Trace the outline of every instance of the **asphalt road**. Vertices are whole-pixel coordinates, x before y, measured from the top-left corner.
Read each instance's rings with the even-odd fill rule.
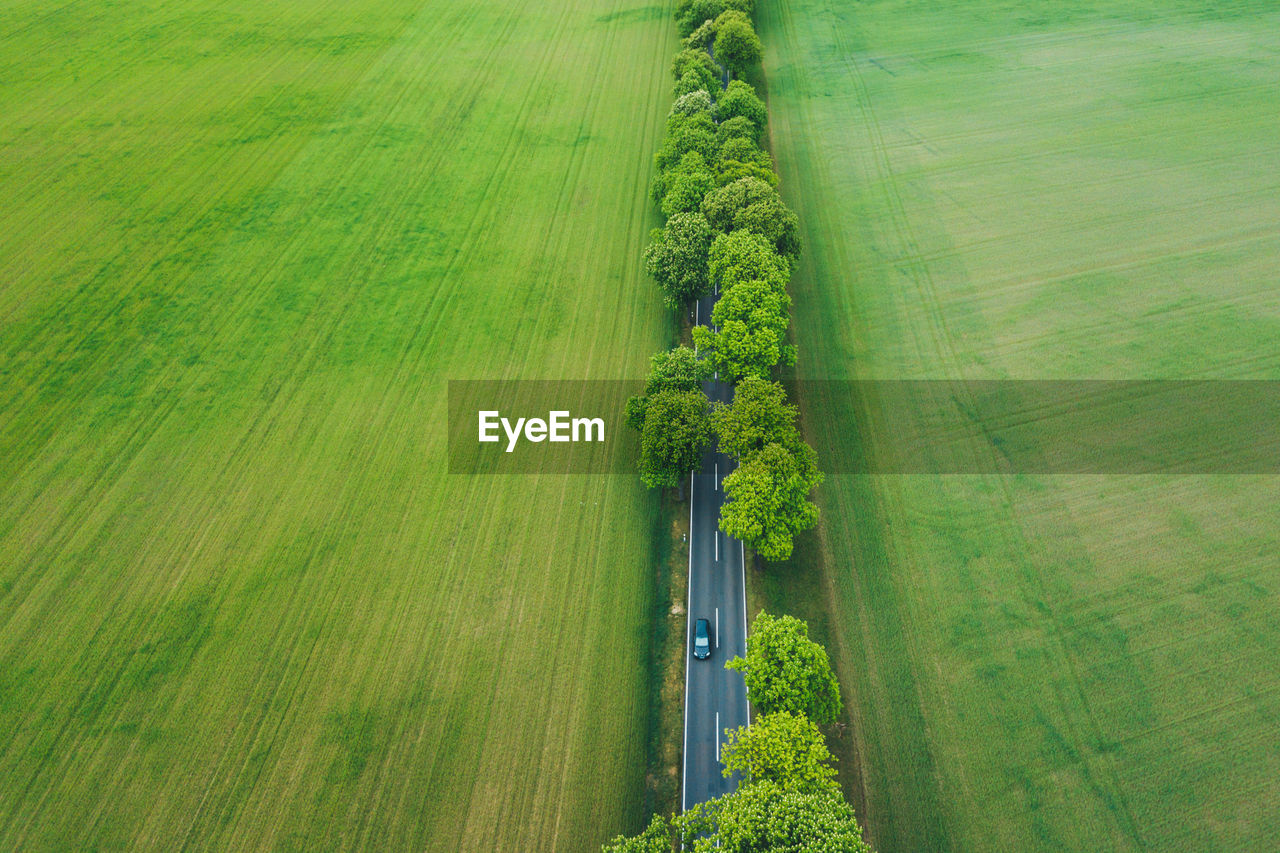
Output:
[[[748,706],[743,674],[724,669],[725,662],[735,656],[745,655],[746,617],[743,545],[719,531],[718,524],[723,496],[721,481],[733,469],[732,459],[710,448],[703,455],[700,469],[691,476],[690,554],[684,731],[683,810],[736,788],[737,778],[723,778],[719,755],[724,730],[748,724]],[[707,618],[712,624],[712,655],[701,661],[693,657],[693,627],[698,618]],[[704,383],[704,390],[712,401],[729,402],[734,391],[731,384],[715,380]],[[698,322],[709,325],[714,294],[699,301],[695,315]]]

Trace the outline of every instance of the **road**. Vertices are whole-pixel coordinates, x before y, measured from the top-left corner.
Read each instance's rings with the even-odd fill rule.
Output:
[[[745,655],[746,619],[744,556],[742,545],[719,531],[718,524],[723,496],[721,482],[734,466],[732,459],[710,448],[703,455],[700,469],[691,476],[691,497],[689,581],[682,802],[682,810],[735,789],[737,778],[724,779],[718,757],[724,729],[747,725],[749,711],[743,674],[723,669],[725,662],[733,656]],[[712,624],[712,655],[701,661],[692,656],[693,626],[698,618],[707,618]],[[725,402],[732,400],[733,386],[716,378],[703,386],[710,400]],[[699,300],[695,312],[695,321],[709,325],[715,294]]]

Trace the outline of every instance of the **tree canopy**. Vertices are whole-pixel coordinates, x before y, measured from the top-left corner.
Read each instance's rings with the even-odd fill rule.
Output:
[[[699,390],[701,382],[708,378],[711,368],[688,347],[678,346],[670,350],[654,354],[650,358],[650,369],[643,395],[632,396],[626,403],[626,422],[631,428],[639,430],[643,427],[649,398],[663,391],[685,392]]]
[[[701,297],[709,290],[708,255],[711,242],[711,231],[701,214],[675,212],[668,220],[664,228],[652,231],[652,240],[644,255],[646,268],[662,290],[665,303],[672,309],[679,309],[690,300]]]
[[[819,508],[808,499],[808,493],[824,479],[811,461],[812,451],[804,444],[799,449],[808,453],[794,453],[773,442],[743,462],[723,482],[725,498],[719,527],[723,532],[742,541],[767,561],[787,560],[792,554],[794,535],[816,526]]]
[[[757,145],[760,137],[760,131],[751,120],[743,116],[737,116],[718,123],[716,130],[717,141],[722,146],[732,139],[745,138]]]
[[[786,317],[767,314],[763,311],[743,319],[736,318],[724,321],[715,330],[702,326],[693,328],[693,340],[700,349],[707,350],[716,370],[735,381],[749,377],[768,378],[774,367],[780,363],[793,364],[795,359],[795,349],[784,341]]]
[[[784,790],[805,792],[840,791],[835,780],[836,772],[831,763],[834,759],[818,726],[805,716],[782,711],[759,716],[752,727],[743,726],[728,732],[727,741],[721,749],[721,760],[725,777],[738,773],[748,782],[772,781]]]
[[[696,806],[674,819],[673,823],[688,848],[697,853],[871,853],[869,846],[862,840],[861,831],[852,809],[837,793],[829,790],[816,792],[789,791],[772,782],[762,781],[742,786],[736,791]]]
[[[706,194],[717,186],[717,177],[708,168],[683,168],[683,162],[682,167],[669,173],[664,180],[666,191],[659,206],[663,214],[670,217],[680,214],[694,214],[705,224],[705,218],[699,213],[702,201]],[[708,225],[707,232],[707,245],[703,252],[704,265],[710,242],[710,230]],[[685,158],[697,156],[696,152],[691,152]]]
[[[696,91],[708,91],[708,87],[704,78],[697,73],[696,69],[690,68],[678,79],[672,90],[673,98],[677,99],[683,95]]]
[[[767,182],[754,177],[745,177],[717,189],[707,195],[701,210],[714,230],[727,233],[737,230],[751,231],[767,238],[778,254],[794,262],[800,254],[800,244],[798,218],[782,201],[776,190]]]
[[[701,88],[695,91],[679,96],[674,102],[670,111],[669,115],[679,115],[690,116],[699,113],[705,113],[711,116],[713,109],[713,104],[709,92]]]
[[[753,177],[763,181],[776,188],[778,180],[771,158],[752,139],[745,137],[733,137],[722,142],[716,159],[715,168],[717,186],[723,186],[746,177]]]
[[[699,464],[702,452],[711,439],[708,399],[700,389],[683,391],[665,390],[646,397],[640,440],[641,445],[639,464],[641,481],[650,488],[681,486],[684,478]]]
[[[706,82],[703,88],[719,90],[720,71],[715,62],[705,50],[694,48],[686,48],[677,54],[673,60],[672,67],[673,77],[678,81],[691,70]]]
[[[735,10],[730,10],[722,13],[716,20],[716,35],[714,43],[714,52],[716,59],[736,77],[760,63],[763,55],[763,47],[746,14]]]
[[[767,237],[747,231],[716,235],[708,253],[708,270],[711,282],[726,292],[741,282],[756,280],[764,281],[777,290],[785,290],[790,278],[790,266],[776,251]]]
[[[674,115],[668,118],[666,135],[655,157],[655,165],[659,173],[663,172],[678,164],[687,153],[696,152],[702,157],[704,162],[710,162],[716,155],[719,147],[715,134],[716,128],[710,116],[704,113],[696,113],[692,115]]]
[[[677,25],[682,36],[688,36],[706,21],[717,19],[724,11],[734,9],[749,15],[753,12],[754,0],[677,0],[675,15]]]
[[[741,80],[733,80],[717,98],[715,105],[715,118],[722,122],[738,117],[748,118],[760,133],[767,124],[767,109],[763,101],[759,98],[751,85]]]
[[[750,701],[761,715],[785,712],[803,715],[817,723],[828,724],[835,721],[842,708],[837,681],[831,669],[825,648],[808,638],[807,623],[788,615],[774,617],[763,610],[753,622],[748,636],[746,658],[735,657],[726,664],[726,668],[743,671]]]
[[[801,440],[796,423],[798,409],[787,402],[786,392],[781,384],[748,377],[735,387],[733,400],[728,405],[716,405],[712,415],[712,426],[718,437],[720,449],[739,460],[749,457],[773,442],[789,449],[795,448]]]

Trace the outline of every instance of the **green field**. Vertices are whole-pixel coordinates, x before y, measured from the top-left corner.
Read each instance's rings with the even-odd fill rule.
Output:
[[[1280,16],[1271,2],[944,0],[870,0],[854,4],[801,0],[760,3],[774,147],[787,196],[805,229],[806,253],[794,286],[799,377],[1044,379],[1169,378],[1280,378],[1280,111]],[[1280,478],[1272,476],[1018,476],[976,473],[962,476],[833,476],[822,489],[823,531],[808,541],[782,584],[796,601],[824,589],[861,772],[844,771],[865,825],[881,852],[958,850],[1280,850],[1280,527]],[[804,398],[807,430],[822,456],[854,464],[885,452],[896,439],[871,398]],[[995,459],[997,448],[975,444],[974,459]]]
[[[639,257],[655,218],[644,193],[668,102],[668,61],[676,46],[668,8],[615,1],[269,3],[219,0],[0,4],[0,773],[0,849],[582,850],[643,819],[656,501],[633,477],[452,477],[445,475],[445,380],[467,378],[637,377],[671,332]]]

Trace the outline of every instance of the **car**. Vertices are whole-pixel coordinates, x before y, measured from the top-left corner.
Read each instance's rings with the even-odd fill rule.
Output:
[[[709,620],[705,618],[699,618],[696,622],[695,626],[693,652],[695,658],[700,659],[708,659],[711,655],[711,648],[710,625]]]

